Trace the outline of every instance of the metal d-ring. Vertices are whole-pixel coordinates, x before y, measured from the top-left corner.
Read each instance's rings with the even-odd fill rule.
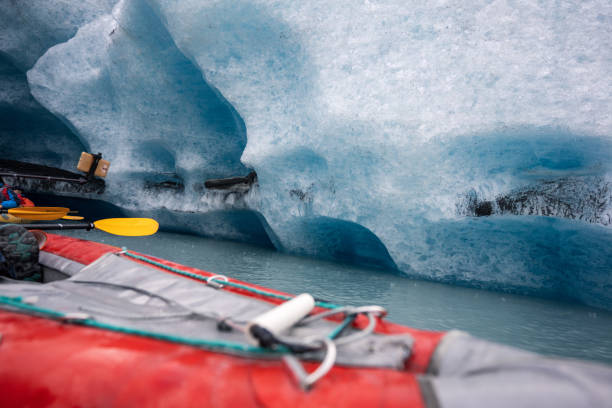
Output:
[[[217,278],[224,280],[225,282],[229,282],[229,280],[226,276],[222,275],[214,275],[207,278],[206,279],[207,284],[213,287],[218,289],[223,288],[222,284],[218,282],[215,282],[214,279]]]
[[[330,371],[336,361],[337,351],[334,342],[327,338],[323,338],[319,340],[326,351],[325,356],[320,365],[310,374],[306,372],[298,359],[292,354],[287,354],[283,356],[283,360],[293,374],[300,387],[305,390],[310,389],[313,385]]]

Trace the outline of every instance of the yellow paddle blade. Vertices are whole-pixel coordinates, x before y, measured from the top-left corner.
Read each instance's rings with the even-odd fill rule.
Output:
[[[111,234],[126,236],[142,236],[151,235],[158,231],[159,225],[157,221],[147,218],[110,218],[96,221],[93,223],[96,228]]]
[[[60,219],[68,213],[69,209],[62,207],[17,207],[19,208],[8,209],[8,213],[16,217],[32,220],[53,220]]]
[[[61,218],[61,219],[70,220],[82,220],[85,218],[82,216],[78,216],[66,215],[62,217]]]

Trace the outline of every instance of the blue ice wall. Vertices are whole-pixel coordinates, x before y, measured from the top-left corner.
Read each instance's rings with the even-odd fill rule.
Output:
[[[113,163],[106,199],[129,210],[143,209],[203,234],[208,224],[221,237],[224,230],[204,221],[199,228],[188,214],[214,214],[218,211],[253,211],[270,240],[280,250],[394,269],[422,278],[465,285],[572,299],[610,309],[610,245],[612,212],[611,141],[612,49],[608,45],[612,32],[612,5],[606,1],[559,2],[467,1],[462,3],[340,0],[332,2],[123,0],[110,13],[83,25],[69,41],[50,48],[27,74],[33,97],[73,129],[87,147],[104,153]],[[246,174],[248,167],[257,170],[259,185],[246,196],[228,199],[202,188],[204,178]],[[183,190],[150,190],[165,178],[184,184]],[[490,207],[489,218],[473,218],[477,206]]]
[[[107,180],[107,199],[126,207],[143,209],[167,207],[178,211],[216,210],[222,209],[212,200],[201,203],[201,196],[194,193],[207,179],[248,173],[247,168],[239,161],[246,142],[246,135],[243,120],[217,91],[207,84],[198,68],[178,50],[158,18],[144,1],[120,2],[112,15],[106,15],[82,27],[72,39],[49,50],[27,74],[32,94],[51,111],[68,122],[93,151],[103,152],[105,158],[111,161],[113,177]],[[144,186],[163,182],[164,178],[184,186],[178,197],[175,191],[146,190]]]
[[[75,34],[80,26],[111,11],[117,0],[94,0],[74,2],[62,0],[31,0],[18,2],[6,0],[1,0],[0,5],[0,140],[2,144],[2,158],[16,160],[24,160],[46,165],[61,167],[72,170],[77,164],[80,152],[84,150],[87,143],[71,131],[69,123],[64,123],[41,106],[30,94],[25,73],[50,47],[68,40]]]
[[[434,222],[422,220],[420,225],[410,224],[413,229],[399,247],[406,255],[398,266],[414,277],[460,285],[559,299],[579,301],[586,304],[609,309],[612,304],[612,283],[610,275],[612,235],[609,228],[553,217],[515,216],[451,219]]]
[[[22,160],[45,165],[68,168],[76,166],[80,153],[85,149],[78,137],[59,119],[50,113],[31,96],[25,74],[18,69],[9,59],[0,55],[0,138],[2,149],[0,158],[14,160]]]
[[[56,0],[33,0],[21,1],[1,0],[0,5],[0,54],[5,54],[18,69],[24,72],[31,67],[46,50],[52,46],[70,39],[76,32],[79,27],[102,15],[109,13],[117,0],[84,0],[78,1]]]

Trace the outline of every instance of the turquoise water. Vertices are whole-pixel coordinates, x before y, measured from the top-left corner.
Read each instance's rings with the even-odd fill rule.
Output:
[[[154,236],[136,238],[115,236],[96,231],[74,231],[70,235],[119,246],[234,278],[292,293],[308,292],[317,297],[338,303],[356,305],[377,304],[389,309],[389,319],[394,322],[422,329],[439,330],[461,329],[482,338],[549,355],[587,359],[612,364],[612,313],[581,305],[413,280],[385,271],[365,269],[312,259],[286,255],[267,249],[240,243],[218,241],[200,237],[168,233],[158,233]]]

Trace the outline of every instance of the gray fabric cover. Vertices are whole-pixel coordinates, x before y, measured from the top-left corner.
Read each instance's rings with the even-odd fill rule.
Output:
[[[574,360],[549,358],[532,353],[474,338],[463,332],[451,331],[442,340],[433,356],[428,375],[419,379],[429,407],[457,408],[500,407],[553,407],[557,408],[572,407],[612,407],[612,367]]]
[[[141,264],[115,254],[106,254],[93,263],[81,269],[69,279],[36,285],[16,283],[7,283],[0,285],[0,295],[36,299],[36,306],[66,313],[85,313],[102,322],[115,325],[188,338],[231,341],[237,343],[248,344],[245,335],[239,331],[224,332],[217,329],[217,321],[228,318],[237,323],[245,323],[275,306],[270,303],[211,287],[203,283]],[[413,340],[409,335],[393,336],[371,335],[347,345],[338,346],[338,364],[382,367],[403,368],[404,360],[409,357]],[[318,321],[305,327],[296,327],[288,334],[301,338],[313,335],[323,336],[331,332],[337,324],[326,321]],[[55,260],[55,266],[65,267],[73,272],[79,267],[47,256],[44,262],[48,264]],[[318,359],[323,356],[309,353],[308,358]]]
[[[71,276],[81,271],[86,265],[80,263],[43,250],[39,254],[39,263],[44,266],[50,268],[55,269],[64,273]]]

